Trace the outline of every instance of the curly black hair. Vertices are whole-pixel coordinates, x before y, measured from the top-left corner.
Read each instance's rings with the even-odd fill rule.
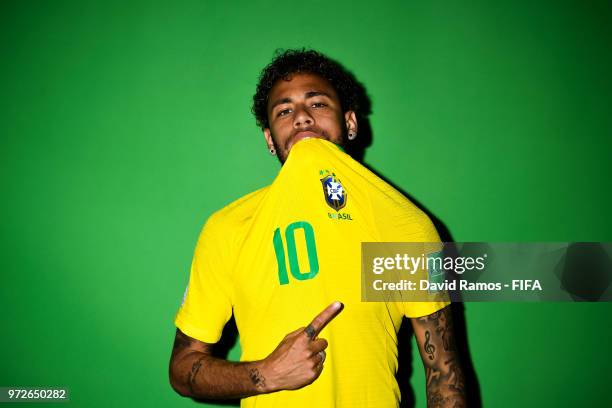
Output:
[[[287,79],[292,73],[309,73],[318,75],[330,82],[338,94],[343,112],[351,110],[359,114],[361,87],[352,74],[347,71],[337,62],[317,51],[304,49],[289,49],[287,50],[276,50],[274,59],[261,72],[253,100],[252,110],[258,126],[263,129],[269,127],[267,109],[269,93],[274,84],[280,79]]]

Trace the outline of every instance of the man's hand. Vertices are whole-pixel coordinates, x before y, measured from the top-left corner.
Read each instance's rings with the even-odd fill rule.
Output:
[[[260,372],[265,379],[269,392],[281,390],[292,390],[300,388],[311,383],[318,378],[322,371],[326,355],[324,350],[329,346],[326,340],[317,337],[324,327],[339,314],[344,306],[339,302],[334,302],[325,309],[306,327],[302,327],[288,334],[268,357],[262,361]]]
[[[339,302],[335,302],[324,310],[307,326],[288,334],[268,357],[263,360],[251,362],[232,362],[212,356],[212,344],[204,343],[188,336],[177,329],[169,370],[171,385],[180,395],[203,399],[217,399],[240,398],[282,390],[291,390],[300,388],[313,382],[321,374],[325,357],[326,340],[316,338],[322,329],[342,311],[343,305]]]

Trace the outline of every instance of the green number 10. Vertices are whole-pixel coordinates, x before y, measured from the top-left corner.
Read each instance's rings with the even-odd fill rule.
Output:
[[[290,224],[286,227],[285,233],[285,237],[290,269],[292,275],[295,279],[302,280],[311,279],[316,276],[319,270],[318,259],[313,228],[307,221],[298,221]],[[285,258],[285,252],[280,230],[278,227],[274,232],[273,242],[278,266],[279,281],[281,285],[288,284],[289,282]],[[303,229],[304,232],[310,271],[300,271],[295,240],[295,230],[300,228]]]

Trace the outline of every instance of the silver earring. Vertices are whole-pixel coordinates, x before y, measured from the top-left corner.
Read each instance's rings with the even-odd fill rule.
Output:
[[[276,155],[276,152],[274,148],[270,148],[269,151],[271,155]]]
[[[355,132],[349,132],[348,135],[348,139],[352,141],[353,140],[357,137],[357,133]]]

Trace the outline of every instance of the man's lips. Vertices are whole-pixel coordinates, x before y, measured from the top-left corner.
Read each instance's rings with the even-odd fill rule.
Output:
[[[310,131],[303,131],[296,133],[290,140],[287,146],[287,150],[288,150],[296,143],[301,140],[308,138],[319,138],[322,136],[318,133],[317,133]]]

